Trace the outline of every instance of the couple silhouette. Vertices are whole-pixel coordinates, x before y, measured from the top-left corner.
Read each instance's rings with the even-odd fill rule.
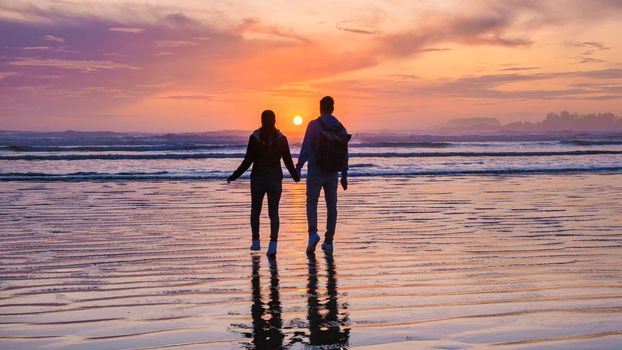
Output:
[[[276,118],[273,111],[265,110],[261,115],[262,126],[250,135],[244,160],[227,180],[228,183],[237,179],[252,165],[250,186],[251,190],[251,219],[252,243],[250,249],[255,252],[260,250],[259,220],[264,198],[267,194],[270,223],[270,242],[267,252],[268,256],[276,256],[279,227],[279,204],[282,192],[282,184],[283,174],[281,166],[281,158],[295,182],[300,182],[302,167],[308,162],[306,182],[306,209],[308,228],[308,235],[307,253],[313,253],[320,240],[317,227],[317,208],[320,191],[324,190],[327,212],[326,230],[322,250],[332,253],[337,217],[337,192],[340,172],[343,191],[348,189],[347,173],[348,169],[348,143],[351,137],[345,128],[333,114],[334,108],[334,98],[325,95],[320,101],[320,116],[308,123],[296,167],[294,165],[286,136],[276,128]]]

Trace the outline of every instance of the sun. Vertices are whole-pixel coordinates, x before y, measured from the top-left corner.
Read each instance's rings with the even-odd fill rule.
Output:
[[[303,122],[303,118],[300,116],[295,116],[293,119],[293,123],[296,125],[301,125]]]

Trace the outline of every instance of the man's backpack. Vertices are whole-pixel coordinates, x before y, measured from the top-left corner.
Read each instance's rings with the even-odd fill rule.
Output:
[[[316,157],[316,162],[319,168],[326,172],[334,172],[343,171],[346,165],[348,154],[348,143],[351,138],[351,135],[347,133],[342,123],[335,127],[331,127],[321,120],[319,117],[317,120],[321,127],[321,129]]]

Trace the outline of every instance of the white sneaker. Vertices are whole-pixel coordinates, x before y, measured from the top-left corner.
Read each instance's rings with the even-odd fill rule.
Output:
[[[333,250],[333,245],[332,243],[328,243],[324,242],[322,245],[322,250],[324,250],[326,252],[332,252]]]
[[[275,256],[277,252],[277,242],[272,242],[272,240],[269,244],[269,247],[266,254],[269,256]]]
[[[251,244],[250,250],[255,251],[259,251],[260,249],[260,240],[258,239],[252,241],[252,246]]]
[[[320,236],[316,233],[313,234],[309,236],[308,245],[306,251],[308,253],[314,253],[316,246],[319,242],[320,240]]]

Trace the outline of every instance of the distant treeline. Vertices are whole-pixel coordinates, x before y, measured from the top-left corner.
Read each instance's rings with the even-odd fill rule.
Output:
[[[612,113],[585,114],[571,113],[564,111],[560,113],[548,113],[544,121],[538,123],[524,122],[518,122],[505,125],[501,129],[508,130],[521,130],[532,131],[543,130],[561,131],[565,130],[584,131],[618,131],[622,130],[622,118]]]
[[[622,131],[622,118],[612,113],[586,114],[571,113],[564,111],[560,113],[549,113],[542,122],[530,122],[522,121],[503,125],[495,118],[488,117],[484,118],[462,118],[451,120],[443,125],[440,130],[455,132],[493,131],[543,132],[552,131],[556,132],[571,131],[594,131],[617,132]]]

